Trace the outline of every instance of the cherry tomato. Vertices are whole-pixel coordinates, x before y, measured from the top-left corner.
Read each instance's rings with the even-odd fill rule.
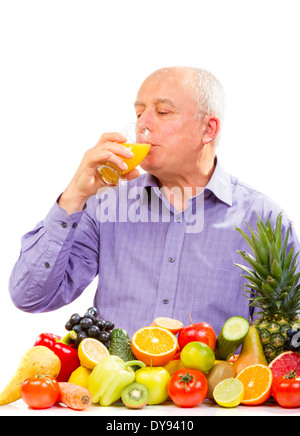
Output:
[[[29,378],[22,383],[21,389],[21,393],[23,401],[31,408],[36,409],[45,409],[53,406],[58,400],[60,395],[60,391],[59,384],[54,378],[46,375],[47,376],[37,376],[33,378]]]
[[[283,376],[277,377],[273,383],[272,390],[272,394],[276,402],[282,407],[287,408],[291,408],[300,407],[300,377],[296,377],[296,370]]]
[[[193,407],[198,405],[202,403],[206,397],[208,390],[208,386],[206,378],[203,373],[197,370],[191,369],[180,369],[174,373],[170,380],[168,384],[168,393],[172,401],[177,405],[184,408]]]

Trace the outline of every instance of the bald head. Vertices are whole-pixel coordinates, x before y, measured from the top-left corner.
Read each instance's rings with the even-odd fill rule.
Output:
[[[200,115],[207,114],[216,116],[221,120],[223,120],[224,114],[224,94],[222,86],[213,74],[206,70],[187,66],[176,66],[172,67],[168,67],[159,69],[150,74],[149,78],[154,77],[158,77],[166,78],[170,81],[175,78],[180,80],[187,93],[192,95],[197,104],[197,107]]]

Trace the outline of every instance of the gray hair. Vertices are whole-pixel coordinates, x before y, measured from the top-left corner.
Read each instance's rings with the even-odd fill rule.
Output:
[[[192,76],[191,86],[199,109],[200,114],[204,114],[213,115],[219,118],[222,123],[224,118],[225,104],[225,99],[224,92],[223,88],[221,84],[212,73],[204,69],[197,68],[191,67],[187,67],[190,71],[194,73]]]

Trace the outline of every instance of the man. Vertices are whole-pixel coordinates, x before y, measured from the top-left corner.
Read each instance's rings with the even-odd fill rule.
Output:
[[[76,299],[98,274],[98,287],[94,302],[103,319],[112,319],[118,327],[125,328],[131,336],[139,327],[150,325],[157,316],[173,317],[189,325],[189,313],[194,322],[207,321],[218,333],[229,316],[239,315],[249,318],[249,306],[242,289],[244,280],[234,262],[242,263],[236,251],[249,248],[234,226],[245,228],[245,221],[254,227],[257,213],[265,220],[269,216],[273,224],[281,208],[269,199],[225,172],[216,157],[216,147],[223,117],[223,93],[221,85],[210,72],[187,67],[174,67],[157,70],[144,81],[138,92],[135,104],[138,125],[149,131],[147,142],[151,143],[151,149],[141,166],[147,173],[140,175],[136,169],[124,176],[128,183],[107,190],[100,187],[104,184],[95,176],[98,164],[109,162],[123,170],[127,169],[121,157],[130,158],[132,153],[121,144],[127,139],[119,133],[107,133],[102,136],[96,146],[86,152],[76,173],[68,186],[43,221],[23,238],[21,255],[13,270],[10,281],[10,294],[16,306],[28,312],[38,312],[54,310]],[[297,252],[300,247],[296,236],[291,229],[290,243],[295,242]],[[284,214],[283,223],[285,228],[291,224]]]

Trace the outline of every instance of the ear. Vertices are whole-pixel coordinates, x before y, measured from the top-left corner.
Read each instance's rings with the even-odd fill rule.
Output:
[[[206,124],[202,139],[203,146],[210,143],[214,141],[220,130],[220,119],[214,116],[207,116]]]

